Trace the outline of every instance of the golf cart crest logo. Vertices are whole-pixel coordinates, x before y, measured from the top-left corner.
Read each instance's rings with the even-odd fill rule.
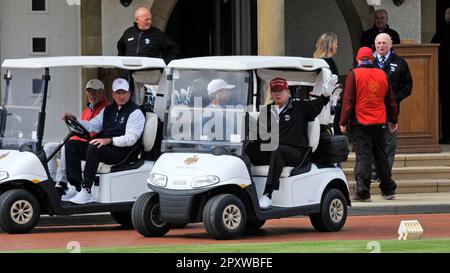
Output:
[[[0,160],[5,158],[9,155],[9,151],[8,153],[2,154],[0,156]]]
[[[195,164],[197,162],[198,162],[199,159],[196,154],[195,156],[188,158],[184,161],[185,165],[189,165],[188,166]]]

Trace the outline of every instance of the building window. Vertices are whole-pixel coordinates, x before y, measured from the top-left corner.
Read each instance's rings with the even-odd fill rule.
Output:
[[[46,51],[46,38],[44,37],[36,37],[32,38],[32,48],[33,53],[45,53]]]
[[[31,37],[31,50],[30,55],[47,55],[49,54],[48,41],[48,37],[47,37],[44,35],[37,35]]]
[[[48,0],[30,0],[30,13],[38,14],[47,13],[48,5]]]
[[[41,94],[41,92],[42,80],[40,79],[32,79],[32,94],[35,95]]]

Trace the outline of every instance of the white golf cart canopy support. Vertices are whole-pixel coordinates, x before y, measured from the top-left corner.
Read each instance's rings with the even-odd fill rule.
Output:
[[[2,68],[11,68],[34,69],[44,68],[67,67],[73,67],[96,68],[100,67],[107,68],[112,68],[112,67],[130,70],[152,69],[165,68],[166,65],[162,59],[157,58],[135,57],[109,56],[65,56],[63,57],[50,57],[34,58],[12,59],[7,59],[3,61]]]
[[[328,64],[323,59],[306,58],[296,57],[274,56],[221,56],[217,57],[203,57],[174,60],[169,63],[168,67],[178,69],[203,69],[226,70],[238,71],[260,69],[291,69],[307,71],[313,71],[324,68],[329,68]]]

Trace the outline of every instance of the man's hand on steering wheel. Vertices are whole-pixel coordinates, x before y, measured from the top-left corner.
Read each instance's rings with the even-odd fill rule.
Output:
[[[69,113],[64,113],[63,117],[62,118],[65,122],[67,126],[69,131],[71,134],[87,140],[90,140],[91,137],[89,132],[81,123],[77,121],[76,117]]]
[[[67,118],[71,117],[75,119],[76,121],[76,118],[73,114],[66,112],[61,116],[61,118],[65,123],[67,119]]]

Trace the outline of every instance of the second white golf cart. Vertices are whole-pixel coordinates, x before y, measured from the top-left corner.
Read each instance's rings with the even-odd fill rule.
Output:
[[[24,233],[33,229],[38,222],[41,214],[58,215],[66,215],[105,212],[110,212],[114,219],[122,225],[131,227],[131,211],[134,201],[143,193],[149,191],[145,181],[154,163],[154,159],[142,157],[143,152],[151,152],[154,146],[157,133],[158,123],[158,116],[151,112],[146,112],[146,122],[143,137],[143,147],[141,151],[138,147],[120,163],[114,166],[101,164],[98,170],[98,175],[92,190],[95,202],[81,205],[61,201],[55,190],[55,183],[49,173],[47,163],[57,152],[47,156],[43,151],[42,146],[47,140],[44,131],[46,119],[46,110],[51,69],[54,82],[59,83],[52,85],[52,92],[77,92],[82,98],[81,90],[67,90],[63,80],[58,78],[60,70],[71,72],[71,78],[79,81],[81,77],[80,68],[118,68],[127,70],[150,69],[164,69],[166,65],[162,59],[130,57],[82,56],[67,56],[21,59],[7,59],[2,64],[2,68],[6,70],[3,103],[1,111],[0,144],[0,228],[7,233]],[[57,150],[73,135],[83,136],[89,138],[89,132],[73,118],[66,121],[69,132]],[[40,89],[38,95],[30,97],[31,92],[28,84],[32,81],[27,71],[40,69],[44,71],[42,80],[36,80]],[[54,113],[53,121],[58,120],[61,113]]]
[[[344,226],[350,201],[347,180],[343,172],[335,163],[345,161],[348,155],[348,143],[345,136],[321,136],[321,127],[328,126],[334,120],[330,110],[339,94],[335,94],[316,120],[309,123],[308,134],[312,154],[307,154],[298,167],[284,167],[281,177],[279,190],[273,191],[273,207],[262,211],[257,200],[263,193],[269,166],[254,166],[245,153],[246,145],[255,140],[256,120],[260,106],[267,105],[270,99],[268,82],[275,77],[284,77],[295,89],[292,93],[304,92],[307,100],[322,94],[323,84],[332,76],[328,66],[323,60],[291,57],[235,56],[222,57],[204,57],[172,61],[168,66],[170,70],[166,90],[167,97],[166,122],[161,157],[156,161],[147,183],[153,192],[144,193],[135,203],[132,212],[133,225],[143,236],[162,236],[170,230],[170,223],[203,222],[208,233],[216,239],[233,239],[246,230],[258,230],[267,220],[298,215],[308,215],[314,227],[319,231],[338,231]],[[226,107],[216,107],[206,106],[211,99],[205,86],[215,79],[222,79],[233,88]],[[204,117],[212,117],[214,112],[215,121],[205,123]]]

